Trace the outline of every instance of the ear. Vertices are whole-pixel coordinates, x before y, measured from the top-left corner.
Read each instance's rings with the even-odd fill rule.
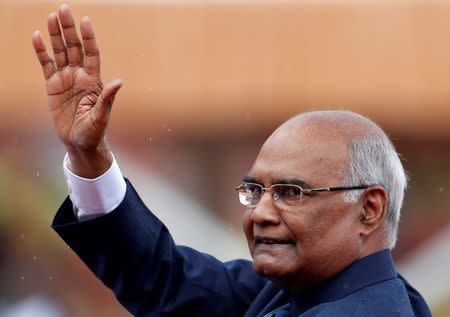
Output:
[[[381,186],[371,186],[365,190],[362,200],[362,207],[360,216],[361,228],[360,234],[367,238],[371,234],[378,228],[386,221],[385,217],[387,212],[388,200],[388,195],[385,189]]]

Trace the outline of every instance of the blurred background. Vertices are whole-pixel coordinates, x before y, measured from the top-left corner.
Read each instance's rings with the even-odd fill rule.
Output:
[[[401,224],[399,242],[394,252],[399,271],[426,297],[435,317],[450,316],[450,114],[450,1],[378,0],[303,0],[295,1],[247,0],[91,1],[69,1],[77,22],[86,14],[93,20],[102,59],[102,77],[104,82],[120,77],[126,82],[116,99],[109,130],[109,139],[123,173],[130,178],[150,208],[165,221],[178,243],[187,244],[211,253],[224,260],[249,256],[240,224],[243,208],[239,205],[234,188],[249,169],[265,139],[282,122],[298,112],[317,109],[348,109],[367,115],[382,126],[391,136],[411,177]],[[50,228],[51,218],[68,192],[61,167],[65,151],[55,136],[46,103],[45,83],[31,45],[31,34],[39,28],[49,46],[45,17],[62,3],[56,1],[0,1],[0,317],[27,316],[130,316]]]

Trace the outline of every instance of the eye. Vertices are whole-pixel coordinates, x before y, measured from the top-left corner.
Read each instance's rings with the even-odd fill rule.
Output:
[[[261,196],[262,188],[261,186],[257,184],[247,183],[243,183],[238,187],[239,195],[239,199],[242,204],[246,206],[253,206],[257,204],[258,203]]]
[[[280,185],[278,186],[277,187],[277,191],[276,191],[278,195],[286,204],[291,205],[295,205],[299,203],[300,201],[301,196],[302,192],[300,187],[299,186],[291,185]]]
[[[284,192],[284,196],[294,197],[298,197],[301,193],[301,191],[299,187],[293,186],[285,186]]]
[[[259,197],[261,194],[261,186],[260,186],[256,184],[244,184],[245,188],[245,192],[249,195],[250,195],[254,198]]]

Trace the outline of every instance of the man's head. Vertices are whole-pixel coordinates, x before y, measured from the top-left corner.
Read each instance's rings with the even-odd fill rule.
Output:
[[[406,176],[397,154],[387,136],[375,123],[364,117],[348,111],[318,111],[300,114],[281,125],[265,142],[253,166],[244,181],[259,184],[266,188],[276,184],[296,184],[305,189],[344,186],[370,185],[367,189],[329,192],[303,193],[298,203],[287,204],[265,191],[255,206],[247,209],[244,218],[244,227],[256,271],[286,289],[299,290],[316,285],[333,276],[357,259],[382,249],[394,247],[404,191],[406,187]]]

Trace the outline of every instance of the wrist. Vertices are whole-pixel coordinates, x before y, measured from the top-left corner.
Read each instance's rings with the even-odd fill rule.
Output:
[[[69,158],[71,172],[81,177],[91,179],[96,178],[105,173],[109,169],[112,164],[113,160],[113,156],[108,146],[104,140],[95,150],[89,150],[89,151],[73,147],[67,146],[67,150]]]

